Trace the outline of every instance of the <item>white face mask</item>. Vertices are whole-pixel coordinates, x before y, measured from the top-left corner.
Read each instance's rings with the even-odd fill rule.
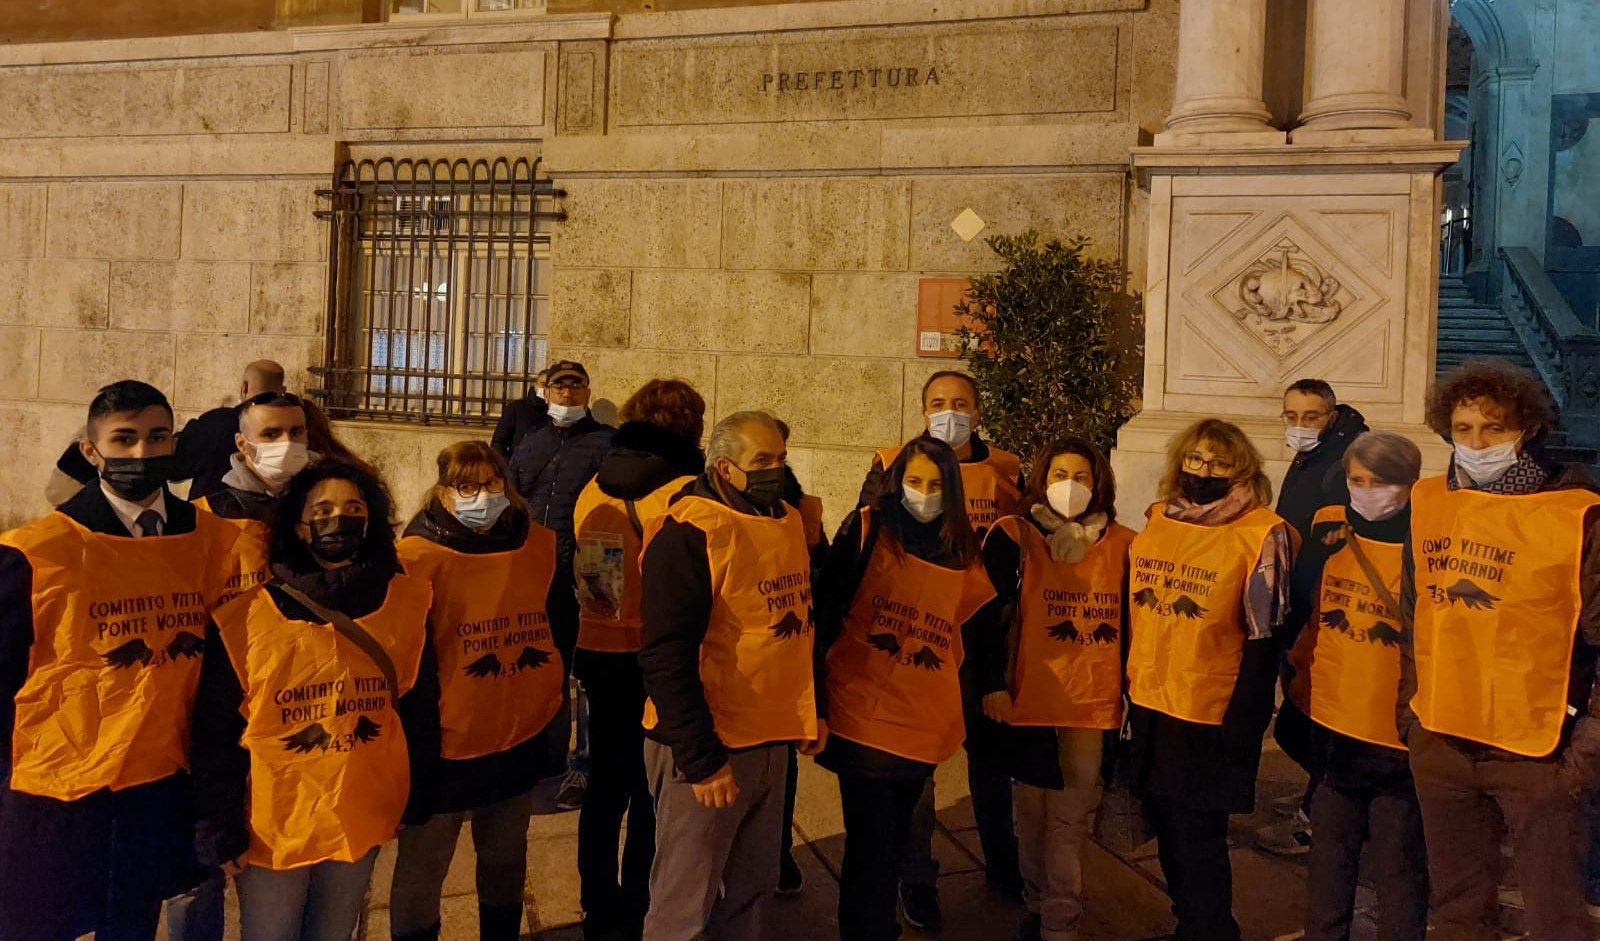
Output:
[[[544,389],[540,388],[534,390],[534,394],[539,400],[544,401],[546,398],[546,394]]]
[[[461,523],[469,528],[478,531],[483,531],[492,527],[509,505],[509,498],[504,492],[492,493],[486,490],[481,490],[475,497],[467,498],[457,495],[452,512]]]
[[[1481,486],[1497,482],[1519,459],[1517,447],[1521,440],[1520,436],[1513,440],[1476,450],[1460,444],[1454,446],[1455,463],[1471,480]]]
[[[250,463],[251,469],[269,486],[275,488],[284,486],[310,462],[307,443],[284,440],[269,442],[248,442],[251,450]]]
[[[1355,512],[1368,521],[1375,522],[1390,519],[1402,510],[1409,500],[1411,487],[1407,485],[1382,484],[1370,487],[1353,487],[1349,488],[1350,506]]]
[[[587,413],[587,407],[579,405],[572,406],[550,403],[548,407],[548,414],[552,421],[559,425],[570,425],[582,419]]]
[[[1285,437],[1288,447],[1299,453],[1305,453],[1311,451],[1318,445],[1320,438],[1320,430],[1312,428],[1299,426],[1290,426],[1286,428]]]
[[[946,410],[928,416],[928,431],[931,436],[946,443],[954,449],[962,448],[970,441],[972,426],[972,416],[965,412]]]
[[[924,493],[909,487],[903,487],[902,504],[914,519],[922,523],[928,523],[939,517],[943,512],[943,492],[931,493]]]
[[[1059,516],[1068,521],[1075,519],[1087,509],[1092,498],[1092,492],[1077,480],[1059,480],[1048,486],[1045,493],[1046,499],[1050,509]]]

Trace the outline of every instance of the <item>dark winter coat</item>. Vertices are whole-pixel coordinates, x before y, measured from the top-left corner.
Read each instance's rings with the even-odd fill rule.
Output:
[[[563,427],[550,422],[529,433],[518,446],[511,459],[513,483],[529,504],[534,521],[556,533],[558,548],[558,571],[570,573],[575,544],[573,515],[580,493],[596,473],[604,457],[611,449],[616,429],[586,415],[576,423]]]
[[[1295,528],[1304,543],[1316,511],[1324,506],[1345,504],[1349,499],[1342,468],[1344,454],[1353,440],[1369,429],[1362,414],[1347,404],[1336,405],[1334,416],[1321,434],[1317,447],[1308,452],[1297,454],[1286,473],[1280,489],[1276,511]]]
[[[230,470],[232,457],[238,450],[235,437],[239,430],[240,406],[225,406],[209,410],[187,422],[177,436],[176,452],[179,479],[186,477],[191,480],[187,498],[194,501],[223,487],[222,479]]]
[[[547,402],[531,394],[505,405],[491,437],[491,444],[509,460],[527,435],[549,423]]]

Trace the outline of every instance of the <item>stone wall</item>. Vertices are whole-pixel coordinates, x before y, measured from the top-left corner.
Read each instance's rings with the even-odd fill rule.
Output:
[[[599,396],[616,404],[651,376],[684,376],[704,392],[713,414],[766,406],[793,425],[793,465],[838,518],[852,502],[871,450],[917,432],[922,379],[952,361],[916,355],[917,279],[968,275],[991,264],[982,236],[1029,229],[1093,237],[1098,253],[1124,258],[1142,281],[1143,232],[1126,173],[1128,150],[1157,129],[1171,100],[1177,0],[951,0],[934,8],[920,0],[866,0],[652,14],[551,16],[473,23],[322,28],[269,34],[0,47],[0,301],[0,388],[0,420],[13,468],[0,478],[0,526],[37,514],[50,462],[73,434],[96,384],[130,374],[162,385],[185,415],[213,405],[235,388],[239,365],[264,355],[284,361],[298,386],[322,355],[327,231],[314,219],[315,195],[341,156],[539,155],[568,197],[554,239],[550,355],[583,359]],[[430,478],[432,453],[460,433],[343,422],[339,431],[383,466],[402,506],[409,506]],[[964,242],[949,223],[968,208],[987,223],[978,238]]]

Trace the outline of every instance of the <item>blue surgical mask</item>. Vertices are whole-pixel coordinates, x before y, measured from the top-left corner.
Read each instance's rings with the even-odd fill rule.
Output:
[[[476,496],[469,498],[457,496],[452,514],[465,526],[476,531],[489,530],[508,507],[510,502],[505,492],[493,493],[486,490],[481,490]]]
[[[1500,479],[1518,460],[1518,446],[1521,441],[1520,435],[1517,439],[1479,449],[1474,449],[1458,443],[1454,445],[1455,463],[1472,481],[1480,486],[1491,484]]]

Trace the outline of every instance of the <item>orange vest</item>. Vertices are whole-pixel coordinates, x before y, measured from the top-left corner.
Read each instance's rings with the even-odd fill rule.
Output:
[[[937,765],[957,752],[965,736],[958,671],[963,660],[962,625],[996,595],[978,559],[963,572],[930,563],[891,546],[888,536],[880,536],[845,620],[842,633],[829,650],[827,683],[830,734],[909,759]],[[863,541],[871,528],[870,510],[861,511]]]
[[[28,674],[16,696],[10,786],[19,792],[71,801],[103,788],[117,790],[161,779],[188,767],[190,725],[209,615],[218,603],[233,567],[238,530],[210,514],[197,512],[195,529],[190,533],[137,539],[93,532],[58,511],[0,537],[0,543],[22,551],[32,568],[33,643],[29,651]]]
[[[1205,526],[1168,519],[1159,503],[1152,508],[1147,528],[1136,536],[1130,548],[1130,653],[1127,667],[1130,699],[1137,704],[1182,720],[1219,726],[1236,685],[1246,634],[1242,613],[1246,589],[1269,534],[1284,520],[1262,506],[1225,525]]]
[[[468,555],[419,536],[401,538],[396,549],[407,573],[427,581],[433,589],[429,622],[439,668],[442,757],[456,761],[504,751],[531,739],[545,728],[561,707],[564,670],[562,659],[554,644],[546,609],[546,598],[556,566],[556,538],[552,531],[531,522],[525,542],[513,551]]]
[[[1418,687],[1411,705],[1424,728],[1534,757],[1548,756],[1557,748],[1566,714],[1570,669],[1581,606],[1579,582],[1585,515],[1600,502],[1600,496],[1585,490],[1560,490],[1515,497],[1465,489],[1450,491],[1443,476],[1421,480],[1413,488],[1411,548],[1415,570],[1414,653]]]
[[[1021,468],[1020,458],[989,443],[987,459],[979,462],[963,462],[959,464],[970,523],[975,530],[982,531],[993,525],[1001,517],[1015,514],[1020,509],[1021,493],[1017,486]],[[877,450],[876,459],[882,468],[888,469],[901,452],[902,446]]]
[[[1309,618],[1288,657],[1295,671],[1290,691],[1297,705],[1319,724],[1338,733],[1376,745],[1403,749],[1396,728],[1394,708],[1400,681],[1399,622],[1397,612],[1390,611],[1364,571],[1347,541],[1324,565]],[[1356,541],[1392,596],[1399,598],[1404,546],[1365,539],[1351,533],[1347,539]],[[1313,525],[1346,522],[1344,506],[1322,507],[1314,516]]]
[[[223,517],[217,517],[238,528],[242,534],[236,545],[236,564],[228,579],[222,602],[224,603],[258,585],[266,582],[269,574],[268,549],[270,534],[266,526],[254,519]],[[192,503],[198,510],[213,514],[207,497],[201,497]]]
[[[250,835],[247,863],[279,871],[331,860],[352,862],[396,834],[410,788],[407,743],[394,702],[414,686],[427,636],[425,622],[431,598],[429,583],[413,576],[396,575],[379,610],[355,621],[380,643],[393,661],[399,688],[391,698],[381,668],[330,624],[292,620],[284,616],[265,587],[241,596],[220,609],[215,616],[226,652],[245,692],[241,708],[247,724],[240,743],[250,754],[248,810]]]
[[[646,526],[643,553],[667,518],[697,527],[705,533],[713,599],[709,624],[700,648],[699,674],[717,735],[726,748],[739,749],[775,742],[813,740],[817,735],[812,659],[814,637],[809,555],[800,514],[790,508],[781,519],[741,513],[713,500],[686,495]],[[653,702],[647,700],[643,727],[653,729],[658,718]]]
[[[1117,730],[1122,724],[1123,673],[1121,655],[1122,602],[1128,549],[1136,533],[1114,522],[1079,563],[1054,563],[1045,538],[1035,526],[1019,516],[1004,517],[995,525],[1018,545],[1021,552],[1021,583],[1018,603],[1015,659],[1011,688],[1014,705],[1011,725]]]
[[[580,607],[580,623],[577,646],[582,649],[613,653],[637,653],[641,646],[640,585],[639,556],[643,536],[635,529],[627,511],[627,501],[606,495],[592,479],[580,494],[574,513],[577,548],[574,560],[575,576]],[[669,500],[694,478],[685,476],[672,481],[634,502],[634,511],[641,527],[667,511]]]

